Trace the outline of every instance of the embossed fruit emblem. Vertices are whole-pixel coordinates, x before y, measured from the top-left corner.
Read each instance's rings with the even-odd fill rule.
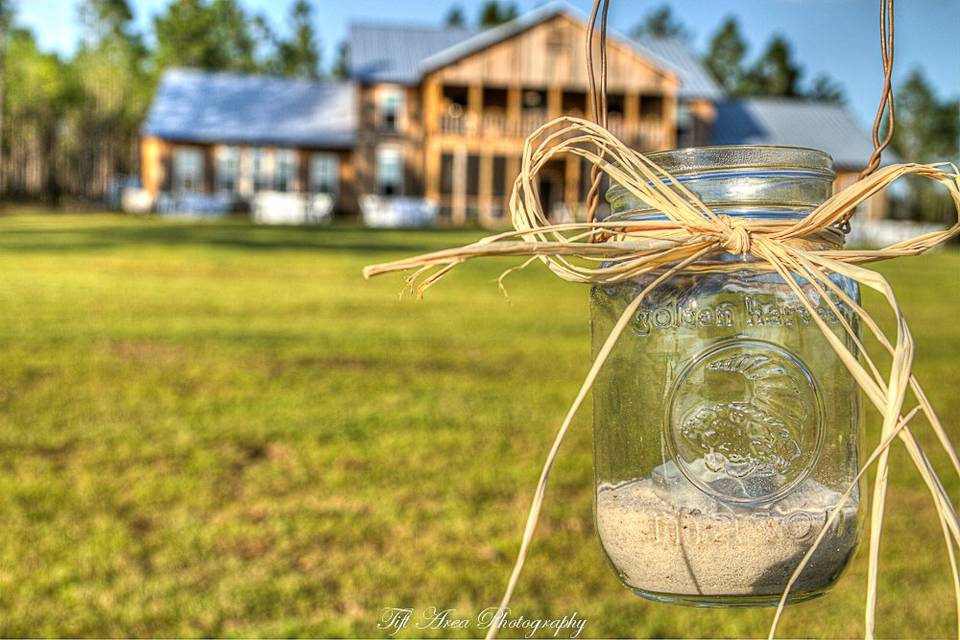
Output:
[[[690,481],[704,491],[722,499],[740,502],[770,501],[786,493],[804,479],[815,462],[821,443],[822,409],[818,389],[808,370],[796,356],[775,345],[758,341],[736,340],[722,343],[699,355],[682,373],[673,389],[667,422],[668,438],[676,464]]]

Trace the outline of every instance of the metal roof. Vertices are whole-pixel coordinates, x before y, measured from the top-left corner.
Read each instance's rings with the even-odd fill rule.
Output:
[[[171,69],[164,73],[143,128],[143,134],[180,141],[284,145],[347,148],[353,145],[356,134],[358,112],[354,84],[347,82],[311,81],[267,76],[180,69]]]
[[[351,26],[349,43],[350,55],[350,77],[362,82],[391,82],[408,85],[416,85],[425,73],[442,67],[516,35],[538,24],[561,15],[567,15],[585,23],[589,16],[562,0],[556,0],[530,11],[503,25],[478,32],[469,30],[399,24],[355,24]],[[683,40],[672,38],[646,38],[638,42],[612,32],[614,37],[633,47],[636,52],[680,78],[680,98],[704,98],[715,100],[723,97],[723,92]]]
[[[872,139],[866,129],[860,126],[843,106],[795,99],[755,98],[720,102],[717,106],[717,119],[714,125],[713,144],[769,144],[808,147],[823,150],[831,155],[837,168],[862,168],[872,152]],[[891,152],[884,152],[884,164],[897,161],[896,155]]]
[[[474,35],[473,31],[436,27],[382,24],[353,24],[350,29],[349,40],[349,76],[357,81],[371,83],[385,82],[412,85],[418,84],[422,76],[421,63],[424,59],[464,41]]]
[[[563,14],[572,13],[573,9],[563,1],[549,3],[523,14],[504,24],[478,32],[456,44],[422,60],[420,67],[422,73],[431,71],[447,65],[497,43],[515,36],[540,23]]]
[[[683,99],[702,98],[714,101],[722,99],[725,95],[722,89],[685,42],[678,38],[645,37],[632,42],[634,48],[642,55],[671,71],[680,79],[679,97]]]

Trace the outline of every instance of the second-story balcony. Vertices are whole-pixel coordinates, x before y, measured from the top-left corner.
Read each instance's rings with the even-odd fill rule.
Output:
[[[547,110],[523,110],[519,116],[511,118],[503,111],[491,111],[478,114],[468,112],[454,113],[446,113],[441,116],[439,129],[441,133],[474,137],[524,139],[549,120]],[[667,124],[660,118],[647,117],[631,121],[618,114],[611,114],[608,120],[608,128],[611,133],[628,145],[641,149],[660,149],[666,145],[668,138]],[[570,114],[582,117],[582,113]]]

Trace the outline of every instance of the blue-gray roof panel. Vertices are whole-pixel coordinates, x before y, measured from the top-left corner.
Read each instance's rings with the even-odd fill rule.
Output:
[[[798,146],[820,149],[830,154],[838,168],[858,168],[864,166],[872,151],[872,139],[867,130],[858,124],[844,106],[793,99],[757,98],[719,102],[717,106],[717,119],[714,125],[713,144],[764,144]],[[884,152],[884,163],[897,161],[896,155],[891,152]]]
[[[571,8],[564,2],[558,1],[546,4],[501,25],[478,32],[422,60],[420,66],[421,73],[434,70],[440,68],[492,45],[515,36],[536,25],[562,14],[571,12]]]
[[[434,27],[416,27],[380,24],[353,24],[350,29],[349,44],[349,76],[357,81],[372,83],[394,83],[412,85],[419,83],[422,73],[421,62],[432,55],[449,48],[471,37],[473,32],[465,30]]]
[[[337,148],[347,148],[353,145],[356,135],[356,96],[353,84],[346,82],[320,82],[267,76],[180,69],[171,69],[164,73],[143,129],[145,135],[183,141],[310,146]]]
[[[685,42],[678,38],[663,38],[645,37],[633,42],[634,48],[645,57],[673,72],[680,80],[679,98],[684,99],[701,98],[715,101],[724,98],[724,92],[715,80]]]

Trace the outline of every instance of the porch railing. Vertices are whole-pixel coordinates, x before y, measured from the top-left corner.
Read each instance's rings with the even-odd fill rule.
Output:
[[[486,112],[477,117],[475,114],[465,113],[457,115],[445,114],[441,116],[440,131],[445,134],[515,138],[524,138],[546,122],[548,117],[544,110],[524,111],[518,121],[513,121],[503,112]],[[656,118],[647,118],[637,121],[626,121],[620,116],[611,116],[607,126],[613,134],[629,145],[641,149],[660,149],[667,146],[667,131],[663,120]]]

